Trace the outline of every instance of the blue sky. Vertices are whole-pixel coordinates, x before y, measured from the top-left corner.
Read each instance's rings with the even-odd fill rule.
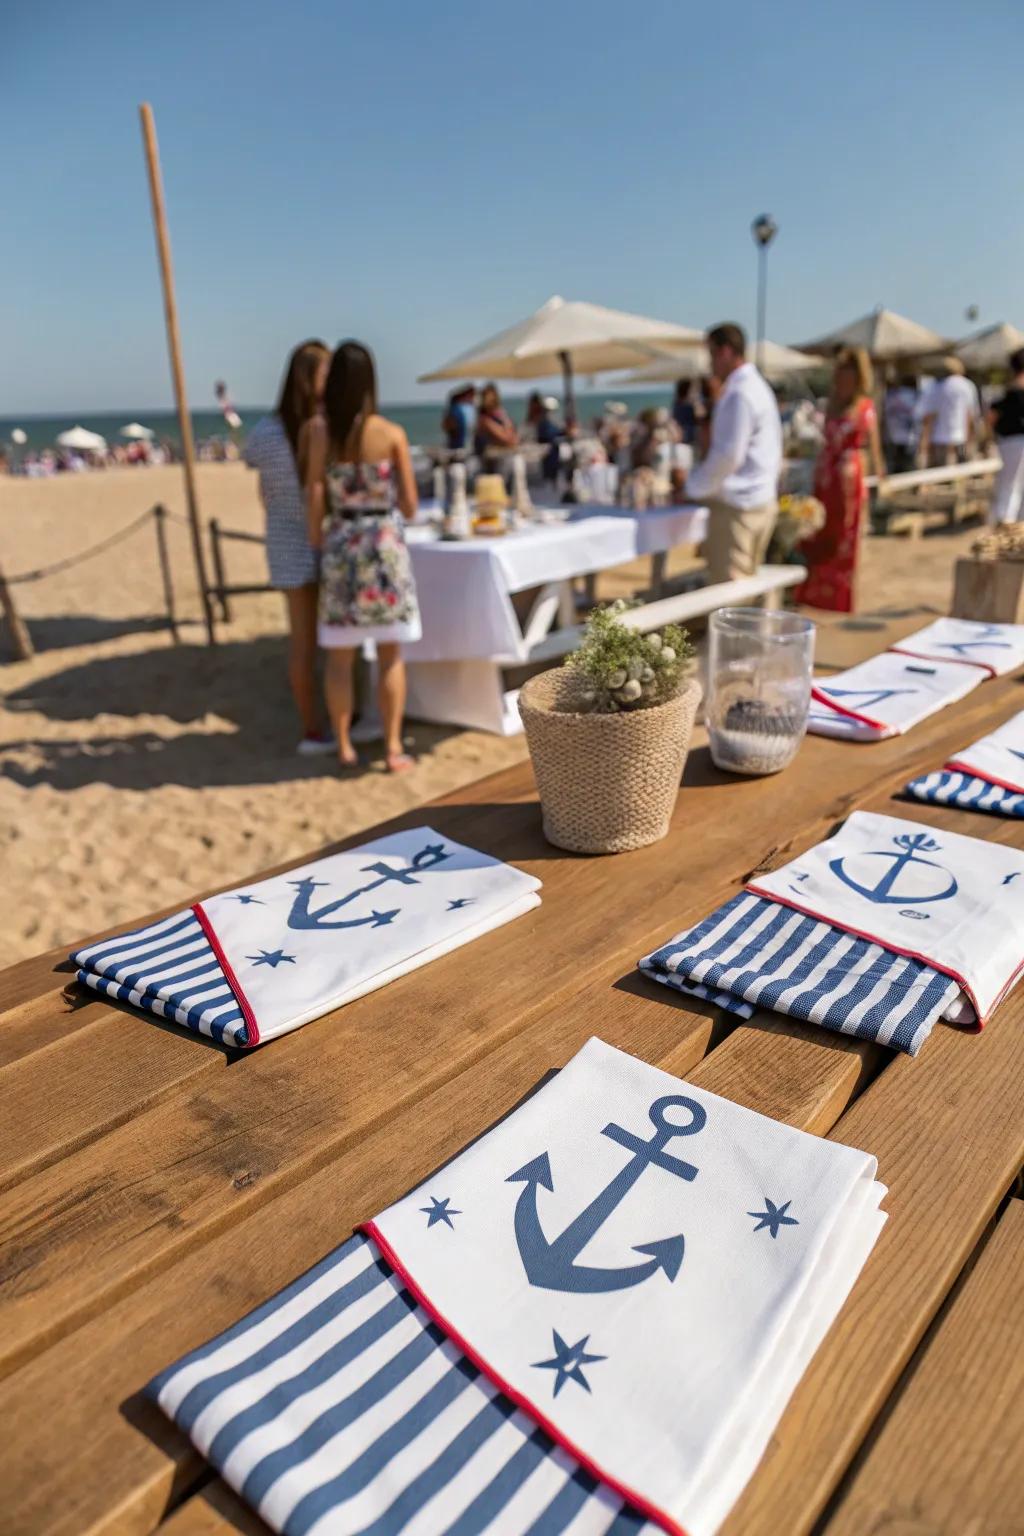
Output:
[[[206,408],[219,375],[244,404],[272,398],[288,348],[308,335],[358,336],[376,349],[385,399],[421,399],[415,376],[559,293],[701,326],[726,316],[753,323],[755,259],[748,223],[766,208],[781,226],[772,254],[768,334],[793,343],[883,303],[953,335],[965,331],[964,308],[978,303],[981,323],[1010,319],[1024,327],[1024,220],[1018,122],[1024,7],[1018,0],[808,3],[758,0],[708,6],[673,0],[476,4],[329,0],[164,0],[164,4],[7,0],[0,49],[0,140],[4,145],[0,262],[3,309],[0,414],[164,406],[171,396],[136,104],[152,101],[160,139],[192,405]]]

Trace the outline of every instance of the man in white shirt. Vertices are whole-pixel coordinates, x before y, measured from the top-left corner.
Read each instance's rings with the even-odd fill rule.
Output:
[[[922,403],[923,422],[920,445],[921,460],[931,467],[943,466],[966,458],[975,438],[980,422],[980,401],[974,384],[965,377],[963,364],[956,356],[945,359],[939,376],[926,390]]]
[[[778,484],[782,455],[781,424],[776,400],[768,384],[754,366],[746,361],[746,336],[739,326],[728,322],[711,328],[706,337],[713,373],[723,386],[712,417],[710,449],[705,460],[690,473],[686,487],[687,499],[708,505],[710,516],[704,551],[710,582],[721,582],[756,573],[765,557],[778,512]]]

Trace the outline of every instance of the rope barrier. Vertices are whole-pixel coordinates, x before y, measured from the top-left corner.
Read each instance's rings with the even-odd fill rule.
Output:
[[[58,573],[94,557],[132,534],[154,515],[151,508],[121,530],[96,544],[71,556],[63,558],[49,566],[38,568],[6,577],[8,586],[33,582]]]

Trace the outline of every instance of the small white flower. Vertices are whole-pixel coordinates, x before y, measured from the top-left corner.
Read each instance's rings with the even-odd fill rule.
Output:
[[[661,649],[661,658],[663,662],[670,663],[676,661],[676,653],[674,649],[666,646]]]
[[[648,645],[655,650],[660,650],[663,644],[661,635],[656,631],[647,636]]]

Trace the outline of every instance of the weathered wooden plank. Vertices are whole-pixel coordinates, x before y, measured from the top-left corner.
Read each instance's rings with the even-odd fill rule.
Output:
[[[8,1489],[4,1536],[137,1536],[154,1528],[195,1461],[186,1443],[137,1392],[150,1375],[281,1288],[343,1238],[352,1226],[400,1195],[511,1107],[553,1066],[561,1065],[592,1031],[713,1091],[729,1093],[764,1113],[820,1127],[855,1093],[863,1075],[862,1057],[874,1054],[858,1042],[822,1043],[814,1031],[795,1025],[776,1032],[752,1021],[697,1065],[710,1022],[681,1040],[676,1009],[652,1008],[631,1016],[624,1030],[620,1013],[575,1020],[573,1037],[516,1037],[423,1100],[395,1123],[375,1132],[240,1223],[209,1239],[0,1383],[0,1485]]]
[[[117,1126],[196,1078],[224,1069],[225,1052],[134,1014],[101,1009],[94,1022],[6,1066],[0,1074],[3,1113],[0,1117],[0,1189],[70,1153],[103,1129]]]
[[[222,1482],[216,1480],[189,1498],[159,1526],[159,1536],[225,1536],[232,1532],[242,1536],[268,1536],[268,1527]]]
[[[1020,1530],[1024,1477],[1021,1448],[1024,1432],[1024,1203],[1012,1199],[967,1281],[928,1346],[884,1428],[826,1528],[828,1536],[863,1536],[867,1532],[926,1531],[928,1536],[959,1536]]]
[[[722,1531],[722,1536],[798,1536],[812,1528],[1024,1159],[1024,993],[1018,991],[980,1034],[938,1026],[919,1057],[893,1060],[836,1125],[833,1138],[876,1154],[880,1179],[888,1185],[886,1228],[853,1293],[801,1382],[759,1471]]]
[[[95,1022],[111,1012],[110,1004],[95,997],[86,997],[80,989],[69,987],[66,995],[46,993],[13,1006],[0,1017],[0,1069],[56,1042],[65,1040],[76,1031]]]

